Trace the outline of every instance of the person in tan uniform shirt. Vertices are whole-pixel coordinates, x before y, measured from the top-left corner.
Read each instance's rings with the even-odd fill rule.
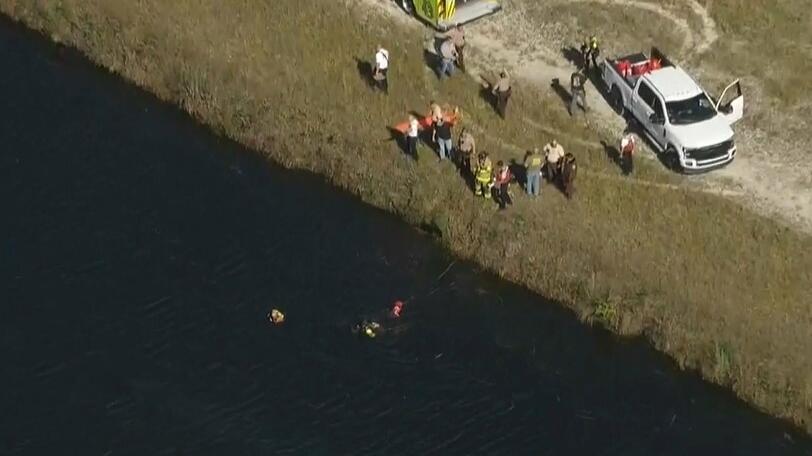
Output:
[[[466,43],[465,38],[465,33],[462,25],[458,24],[453,28],[441,36],[444,38],[450,38],[456,49],[458,55],[457,58],[457,66],[463,71],[465,71],[464,62],[464,55],[463,51]]]
[[[473,135],[465,128],[463,128],[458,143],[460,166],[465,173],[472,173],[472,169],[471,158],[477,156],[476,151],[476,144]]]
[[[504,119],[505,117],[507,103],[512,91],[510,78],[506,70],[502,70],[500,73],[500,77],[492,88],[492,93],[496,98],[496,109],[500,116]]]

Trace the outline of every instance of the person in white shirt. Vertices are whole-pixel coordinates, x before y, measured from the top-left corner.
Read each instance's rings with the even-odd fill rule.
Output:
[[[560,161],[563,157],[565,153],[563,147],[554,139],[549,144],[545,145],[543,150],[545,154],[546,167],[549,181],[552,182],[557,178],[560,170]]]
[[[417,119],[414,115],[409,115],[409,125],[408,129],[406,133],[406,153],[416,159],[417,159],[417,144],[418,142],[420,125]]]
[[[373,78],[376,86],[385,93],[388,94],[388,76],[389,56],[389,52],[381,46],[378,46],[375,56],[375,66],[373,72]]]

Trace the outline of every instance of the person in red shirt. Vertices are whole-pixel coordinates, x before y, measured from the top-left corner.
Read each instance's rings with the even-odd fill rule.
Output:
[[[636,144],[636,140],[633,134],[630,133],[626,133],[621,140],[620,149],[620,163],[623,174],[629,176],[633,171],[633,156],[635,152]]]
[[[513,177],[508,165],[504,164],[501,160],[497,162],[497,167],[494,173],[494,178],[495,186],[497,189],[497,202],[498,200],[500,210],[504,210],[508,204],[512,205],[512,200],[509,194],[509,184]]]

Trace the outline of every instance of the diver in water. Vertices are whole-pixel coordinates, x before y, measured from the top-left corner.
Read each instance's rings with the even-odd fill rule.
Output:
[[[278,325],[284,322],[285,318],[283,313],[277,309],[272,309],[266,316],[269,322],[273,324]]]
[[[394,318],[399,318],[401,315],[403,310],[404,304],[401,300],[396,300],[391,311],[391,316]]]
[[[353,333],[358,333],[366,336],[370,338],[374,338],[382,332],[382,328],[380,324],[374,321],[370,321],[365,319],[361,322],[356,324],[353,329]]]

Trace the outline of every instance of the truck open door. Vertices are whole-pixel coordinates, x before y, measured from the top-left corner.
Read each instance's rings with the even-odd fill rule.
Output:
[[[744,113],[744,99],[739,78],[726,87],[719,98],[716,103],[716,109],[731,125],[741,119]]]

